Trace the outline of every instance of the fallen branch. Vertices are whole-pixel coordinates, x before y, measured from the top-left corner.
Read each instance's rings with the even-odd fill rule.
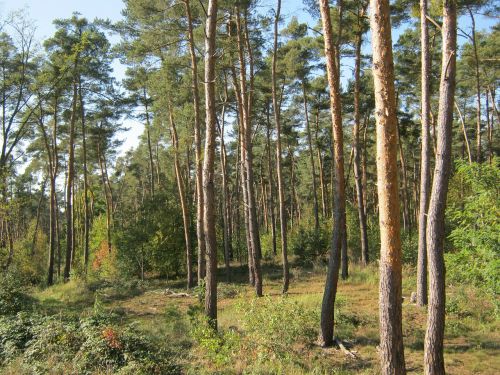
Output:
[[[351,358],[355,359],[357,358],[354,352],[348,350],[344,345],[340,339],[335,338],[335,342],[338,346],[344,353],[347,356]]]
[[[172,290],[167,288],[163,293],[171,297],[190,297],[192,296],[187,293],[183,292],[179,293],[175,292]]]

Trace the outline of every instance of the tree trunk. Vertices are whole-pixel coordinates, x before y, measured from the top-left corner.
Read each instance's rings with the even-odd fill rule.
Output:
[[[145,110],[146,120],[146,127],[147,143],[149,160],[150,178],[150,182],[151,196],[154,197],[155,193],[155,185],[154,166],[153,155],[152,151],[151,138],[150,129],[151,131],[151,126],[148,106],[147,99],[146,87],[143,87],[143,97]]]
[[[325,54],[326,58],[328,81],[330,89],[330,107],[332,123],[332,130],[334,141],[334,172],[335,176],[334,199],[334,220],[333,237],[325,289],[323,297],[321,315],[321,326],[320,341],[323,346],[329,346],[333,344],[334,330],[334,308],[337,289],[342,243],[342,236],[346,235],[345,230],[345,186],[344,171],[343,138],[339,80],[337,66],[338,56],[336,55],[328,0],[320,0],[320,7],[323,29]]]
[[[184,183],[179,160],[179,149],[177,133],[171,106],[169,103],[169,120],[171,128],[171,134],[174,151],[174,164],[178,190],[181,206],[183,221],[184,233],[186,249],[186,259],[187,281],[187,289],[191,289],[193,285],[192,258],[192,251],[190,233],[190,226],[189,209],[186,197]]]
[[[399,202],[397,157],[398,149],[397,141],[398,133],[397,113],[395,92],[389,0],[370,0],[373,59],[373,70],[375,93],[375,112],[377,127],[377,176],[381,248],[380,265],[380,353],[382,374],[389,375],[402,375],[406,373],[405,367],[402,328],[402,276]]]
[[[202,139],[200,113],[200,100],[198,82],[198,72],[194,41],[192,19],[191,10],[189,0],[184,0],[185,7],[188,23],[188,39],[191,61],[193,98],[194,110],[194,137],[195,141],[196,185],[197,207],[197,220],[196,225],[198,248],[198,284],[205,276],[205,247],[204,226],[203,222],[204,216],[204,205],[202,163],[202,152],[201,147]]]
[[[66,222],[67,226],[66,231],[66,239],[67,243],[66,250],[66,254],[64,272],[64,280],[68,281],[70,276],[72,257],[74,250],[74,225],[73,202],[73,191],[74,169],[74,154],[75,132],[75,127],[77,112],[78,86],[76,80],[73,83],[73,89],[72,110],[70,122],[68,150],[68,167],[66,189]],[[76,69],[76,62],[75,64],[75,71]]]
[[[89,257],[90,223],[88,197],[88,181],[87,158],[86,133],[85,115],[83,95],[82,94],[81,79],[79,76],[79,92],[78,92],[80,104],[80,108],[82,131],[83,164],[84,184],[84,265],[85,273],[87,272]]]
[[[287,238],[287,223],[284,190],[283,182],[282,163],[281,129],[280,114],[281,110],[278,98],[276,76],[277,53],[278,43],[278,28],[281,9],[281,0],[277,0],[277,7],[275,11],[274,30],[274,38],[272,62],[272,97],[274,117],[276,128],[276,165],[278,185],[278,193],[280,224],[281,240],[283,273],[283,282],[282,293],[287,293],[288,291],[290,279],[288,259]]]
[[[363,32],[361,24],[361,20],[364,15],[367,3],[364,7],[358,10],[357,25],[358,29],[356,35],[355,65],[354,96],[354,129],[353,133],[354,167],[354,173],[356,189],[356,195],[358,210],[358,215],[360,226],[361,258],[362,265],[366,266],[369,260],[368,251],[368,244],[367,227],[363,195],[363,188],[360,164],[360,147],[359,143],[360,121],[360,80],[361,58],[362,36]]]
[[[215,91],[215,53],[217,10],[217,0],[209,0],[205,31],[205,80],[206,132],[204,160],[203,161],[203,186],[204,206],[204,229],[206,245],[206,281],[205,304],[205,312],[213,328],[217,330],[217,281],[216,277],[217,267],[217,253],[215,219],[214,163],[216,143],[216,114]]]
[[[327,197],[326,199],[327,193],[325,183],[323,162],[320,144],[318,139],[319,127],[319,107],[316,112],[315,131],[315,141],[317,149],[317,154],[319,169],[319,175],[320,185],[322,204],[322,215],[324,218],[327,217]]]
[[[482,161],[481,128],[481,87],[479,67],[479,60],[477,48],[476,37],[476,33],[475,18],[470,7],[468,5],[467,8],[471,19],[472,31],[471,40],[473,48],[474,54],[475,69],[476,89],[476,162],[479,163]]]
[[[246,66],[244,56],[244,50],[241,18],[240,20],[239,8],[236,11],[236,18],[238,49],[239,62],[240,68],[240,80],[243,116],[242,122],[244,126],[243,133],[243,138],[245,150],[244,157],[246,176],[246,183],[248,207],[248,228],[251,245],[251,254],[254,271],[254,279],[256,294],[258,296],[262,296],[262,280],[260,264],[260,239],[257,219],[253,169],[252,133],[251,124],[252,91],[253,71],[251,55],[251,49],[248,47],[250,66],[250,93],[247,93],[246,72]]]
[[[276,221],[274,205],[274,184],[272,163],[271,144],[271,135],[270,110],[269,105],[266,105],[266,116],[267,120],[266,135],[267,149],[269,188],[269,210],[271,218],[272,245],[273,256],[277,256],[277,249],[276,226]]]
[[[454,0],[446,0],[443,8],[442,47],[442,65],[440,87],[440,93],[437,136],[437,154],[431,195],[429,204],[427,230],[427,250],[429,266],[429,301],[427,327],[424,349],[424,369],[426,375],[440,375],[445,373],[443,350],[443,343],[445,323],[445,266],[444,262],[445,210],[449,179],[451,171],[451,154],[453,111],[455,88],[456,60],[457,45],[456,12],[456,4]]]
[[[317,192],[316,181],[316,171],[314,159],[314,153],[312,144],[312,140],[308,110],[307,94],[306,89],[306,84],[303,79],[302,84],[303,103],[305,115],[306,127],[307,137],[310,157],[311,169],[311,175],[312,183],[314,211],[315,225],[315,230],[319,232],[319,209]]]
[[[222,200],[223,231],[224,243],[224,256],[227,279],[228,283],[231,279],[230,256],[232,249],[232,241],[230,233],[230,220],[229,193],[227,169],[227,158],[224,135],[225,125],[225,117],[226,105],[228,97],[227,83],[225,79],[224,84],[224,103],[222,108],[220,134],[220,154],[221,164],[222,186],[223,199]]]
[[[430,102],[429,82],[430,74],[429,39],[427,23],[427,16],[428,0],[420,0],[421,47],[421,133],[421,144],[420,177],[419,228],[417,274],[417,306],[423,306],[427,304],[427,275],[426,230],[427,214],[430,182],[430,148],[429,139],[430,135],[429,124]]]

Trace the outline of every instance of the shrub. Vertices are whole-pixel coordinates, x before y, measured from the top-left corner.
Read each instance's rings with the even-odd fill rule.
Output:
[[[15,314],[23,310],[30,310],[33,304],[33,300],[26,292],[21,280],[11,272],[0,275],[0,315],[10,315]]]
[[[45,373],[74,373],[85,374],[98,373],[141,374],[180,374],[180,367],[172,361],[173,355],[163,348],[157,346],[150,341],[140,332],[130,325],[122,328],[114,324],[114,316],[96,310],[95,314],[89,317],[78,319],[74,319],[58,317],[47,317],[34,314],[19,313],[18,315],[0,318],[0,364],[5,365],[17,357],[21,356],[21,366],[26,373],[40,374]]]
[[[401,234],[402,256],[403,263],[414,266],[417,264],[418,256],[418,232],[414,231],[410,232],[406,231],[402,231]]]
[[[290,248],[292,253],[297,256],[298,263],[304,265],[312,265],[317,258],[325,256],[328,252],[330,248],[331,236],[331,226],[329,226],[328,222],[318,230],[315,229],[313,225],[304,225],[299,228],[297,232],[292,233],[290,240]]]
[[[239,352],[240,344],[240,338],[235,331],[230,330],[226,331],[221,330],[217,331],[210,325],[207,317],[199,311],[190,310],[190,314],[191,328],[190,332],[192,337],[198,344],[210,361],[216,366],[220,367],[226,365],[231,362],[234,356]]]
[[[491,294],[496,295],[500,294],[500,167],[500,158],[494,158],[492,165],[475,163],[471,165],[461,162],[457,164],[456,172],[450,185],[447,214],[451,231],[449,237],[453,248],[446,256],[446,260],[449,279],[458,283],[469,283]]]
[[[258,360],[267,360],[276,359],[285,361],[296,357],[303,347],[311,344],[317,336],[317,323],[319,319],[318,311],[312,309],[283,295],[283,297],[272,299],[268,297],[253,300],[249,303],[239,303],[237,308],[241,317],[241,326],[245,333],[243,344],[251,353],[257,353]]]

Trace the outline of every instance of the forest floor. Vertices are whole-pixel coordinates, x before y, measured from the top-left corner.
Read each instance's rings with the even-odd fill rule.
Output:
[[[84,287],[70,282],[35,294],[46,313],[82,314],[93,310],[97,299],[102,307],[116,313],[124,324],[134,324],[146,335],[180,353],[178,360],[187,373],[241,373],[249,371],[236,362],[224,367],[214,365],[204,356],[203,352],[190,333],[189,312],[200,306],[196,294],[183,295],[183,282],[152,279],[132,289],[111,287],[97,289],[90,286]],[[309,373],[310,369],[316,368],[314,362],[321,363],[321,370],[313,373],[344,374],[378,374],[379,370],[377,347],[378,343],[378,282],[376,265],[365,269],[352,266],[348,280],[340,280],[337,300],[343,319],[336,327],[336,334],[356,355],[356,359],[350,358],[337,348],[323,349],[315,345],[309,345],[303,353],[306,362],[311,362],[302,370],[294,370],[293,373]],[[445,361],[448,374],[500,374],[500,323],[496,317],[494,306],[483,295],[471,288],[447,286],[447,311],[445,339]],[[426,311],[410,302],[410,295],[414,288],[415,279],[413,270],[405,269],[403,287],[403,327],[406,363],[409,374],[422,374]],[[253,290],[245,282],[245,267],[234,267],[232,284],[222,283],[219,292],[218,324],[222,330],[233,329],[240,330],[236,307],[240,302],[253,300]],[[292,268],[293,277],[288,298],[314,309],[320,309],[325,276],[323,270]],[[264,293],[271,299],[281,298],[280,267],[267,264],[264,270]],[[220,270],[219,280],[225,280],[224,270]],[[260,368],[259,373],[266,373],[265,369]],[[282,373],[292,373],[284,369]]]

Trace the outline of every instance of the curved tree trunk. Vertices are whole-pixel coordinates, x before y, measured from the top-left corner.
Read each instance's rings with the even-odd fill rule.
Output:
[[[451,171],[451,154],[453,111],[455,88],[457,37],[456,23],[457,19],[455,0],[445,0],[443,9],[442,46],[442,62],[437,137],[437,154],[431,195],[429,205],[427,229],[427,250],[429,266],[429,299],[427,328],[424,347],[424,366],[425,374],[432,375],[440,375],[445,373],[443,350],[443,343],[445,323],[445,278],[444,247],[445,227],[444,218],[449,179]]]
[[[379,299],[380,307],[380,354],[382,375],[402,375],[406,373],[405,367],[402,328],[402,276],[400,226],[400,212],[397,157],[398,149],[398,131],[392,47],[390,15],[389,0],[370,0],[373,59],[373,70],[375,93],[375,112],[377,127],[377,176],[381,249],[380,262],[380,295]]]
[[[342,235],[346,236],[345,229],[345,186],[344,171],[343,138],[339,81],[337,65],[338,56],[336,55],[328,0],[320,0],[320,7],[323,29],[325,54],[327,63],[327,67],[328,81],[330,89],[330,107],[332,122],[332,129],[334,141],[334,171],[335,177],[334,200],[334,220],[333,237],[325,289],[323,297],[321,315],[321,331],[319,340],[323,346],[329,346],[333,344],[334,326],[334,309],[339,273],[340,260],[342,244]]]

